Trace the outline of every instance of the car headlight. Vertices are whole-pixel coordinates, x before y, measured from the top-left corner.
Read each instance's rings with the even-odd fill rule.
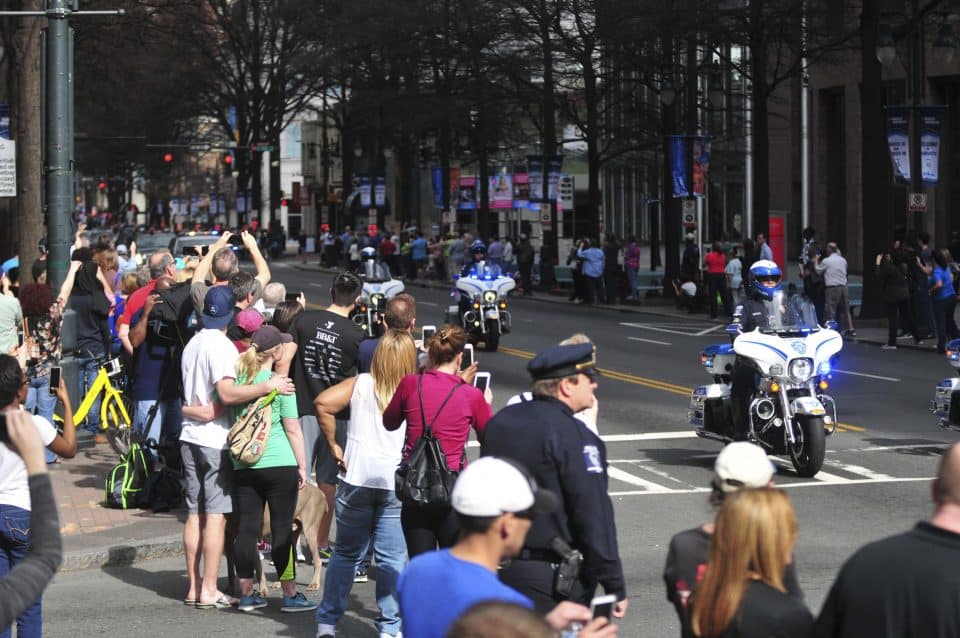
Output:
[[[483,301],[486,303],[492,303],[496,302],[497,298],[497,293],[492,290],[488,290],[483,293]]]
[[[811,359],[805,358],[801,358],[790,362],[788,370],[790,376],[794,379],[801,382],[808,380],[813,373],[813,363]]]

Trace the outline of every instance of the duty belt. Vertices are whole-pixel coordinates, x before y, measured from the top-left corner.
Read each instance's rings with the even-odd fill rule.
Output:
[[[523,548],[516,558],[516,560],[531,561],[538,561],[552,563],[558,563],[561,559],[556,552],[550,549],[539,549]]]

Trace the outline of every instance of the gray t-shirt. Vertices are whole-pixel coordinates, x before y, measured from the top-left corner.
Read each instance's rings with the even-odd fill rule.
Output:
[[[19,301],[16,297],[4,295],[0,295],[0,353],[9,353],[11,349],[18,345],[18,328],[22,323],[22,311]]]

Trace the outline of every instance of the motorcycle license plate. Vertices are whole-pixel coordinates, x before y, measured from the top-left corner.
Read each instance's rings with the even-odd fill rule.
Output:
[[[499,315],[498,311],[494,309],[490,309],[485,311],[484,315],[485,319],[498,319]]]

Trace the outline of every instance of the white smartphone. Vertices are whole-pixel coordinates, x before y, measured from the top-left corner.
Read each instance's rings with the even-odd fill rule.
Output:
[[[429,341],[436,333],[437,329],[435,325],[426,325],[421,328],[422,335],[422,339],[423,347],[426,348]]]
[[[464,347],[461,369],[465,370],[471,366],[474,362],[474,349],[473,345],[468,343]]]
[[[616,595],[609,594],[607,595],[597,596],[592,599],[590,607],[591,609],[591,614],[592,618],[603,617],[611,619],[614,606],[617,602]]]
[[[487,372],[478,372],[475,376],[472,384],[482,392],[484,392],[489,388],[491,379],[491,373]]]

